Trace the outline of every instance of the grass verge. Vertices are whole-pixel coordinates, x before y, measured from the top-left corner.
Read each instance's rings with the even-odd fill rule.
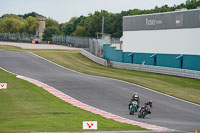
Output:
[[[137,126],[116,122],[112,120],[104,118],[98,115],[93,114],[89,112],[73,106],[57,98],[41,88],[21,79],[16,78],[16,76],[6,72],[0,69],[0,83],[8,83],[8,88],[4,90],[0,90],[0,132],[53,132],[58,131],[56,132],[67,131],[82,131],[82,121],[98,121],[98,131],[107,130],[107,131],[114,130],[146,130]]]
[[[25,50],[19,47],[6,45],[0,45],[0,50],[6,50],[19,51],[23,51]]]

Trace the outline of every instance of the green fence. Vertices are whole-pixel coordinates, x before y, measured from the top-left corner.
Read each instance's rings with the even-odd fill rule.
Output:
[[[184,69],[195,70],[200,71],[200,55],[189,55],[171,54],[166,54],[146,53],[124,52],[121,50],[116,50],[115,47],[113,47],[108,44],[104,44],[103,49],[103,55],[104,59],[106,59],[110,61],[118,62],[135,64],[139,64],[148,65],[165,67],[174,68],[179,68]]]

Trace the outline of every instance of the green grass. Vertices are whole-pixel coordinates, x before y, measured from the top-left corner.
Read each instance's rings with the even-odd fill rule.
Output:
[[[6,72],[0,69],[0,82],[8,82],[8,90],[0,90],[0,132],[10,132],[45,131],[82,131],[82,121],[98,121],[98,130],[143,130],[136,126],[129,125],[116,122],[91,113],[75,107],[58,99],[42,89],[30,83],[20,79],[18,79],[13,75]],[[80,72],[89,74],[113,78],[122,80],[137,84],[155,90],[186,100],[199,104],[200,104],[200,80],[194,79],[184,78],[165,75],[150,73],[116,69],[108,67],[101,66],[95,63],[81,55],[79,50],[25,50],[17,47],[7,46],[1,46],[0,44],[0,49],[10,50],[25,51],[30,51],[63,66]]]
[[[8,83],[8,88],[4,90],[0,90],[0,132],[33,132],[41,131],[39,132],[70,131],[82,131],[82,121],[98,121],[98,131],[107,130],[107,131],[114,130],[146,130],[137,126],[116,122],[112,120],[104,118],[98,115],[93,114],[89,112],[73,106],[57,98],[41,88],[21,79],[16,78],[16,76],[6,72],[0,69],[0,83]]]
[[[19,47],[6,45],[0,45],[0,50],[3,49],[1,50],[5,50],[18,51],[23,51],[25,50]]]

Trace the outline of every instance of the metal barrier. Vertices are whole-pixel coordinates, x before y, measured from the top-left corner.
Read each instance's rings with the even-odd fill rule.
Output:
[[[59,44],[68,46],[73,47],[84,48],[88,48],[89,46],[89,40],[93,38],[85,37],[81,37],[71,36],[57,35],[53,35],[52,38],[52,42],[56,44]]]
[[[106,66],[107,66],[107,61],[106,60],[96,56],[87,51],[83,49],[81,49],[81,54],[85,56],[91,60],[101,65]]]
[[[157,66],[145,65],[136,64],[124,63],[110,61],[109,65],[114,68],[125,69],[139,71],[145,72],[149,72],[161,74],[176,76],[189,78],[200,79],[200,71],[189,70],[185,69],[174,68],[164,67]],[[87,51],[83,49],[81,49],[81,54],[85,56],[91,60],[101,65],[106,66],[108,65],[107,60],[101,58],[94,55]]]
[[[87,37],[81,37],[71,36],[57,35],[53,35],[52,41],[54,44],[63,45],[71,47],[74,47],[83,48],[94,55],[98,56],[99,57],[100,57],[101,51],[101,45],[98,41],[98,39]]]
[[[0,41],[4,41],[19,42],[31,42],[33,40],[34,36],[29,34],[21,33],[0,33]]]
[[[200,79],[200,71],[189,70],[185,69],[172,68],[156,66],[146,65],[133,64],[125,63],[114,62],[110,62],[111,66],[111,67],[123,69],[133,70],[137,71],[150,72],[154,73],[170,75],[174,76],[185,77],[189,78]]]
[[[74,47],[83,48],[87,51],[99,57],[102,57],[103,44],[110,44],[115,43],[113,44],[120,43],[120,39],[116,38],[106,39],[99,39],[88,37],[81,37],[71,36],[57,35],[53,35],[52,39],[52,43],[60,45],[66,45],[64,46]]]

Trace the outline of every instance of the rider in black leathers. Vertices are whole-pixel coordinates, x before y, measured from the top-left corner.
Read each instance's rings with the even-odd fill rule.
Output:
[[[148,105],[149,105],[151,109],[152,107],[152,100],[149,100],[148,102],[144,104],[145,105],[141,107],[140,111]],[[151,110],[150,109],[148,113],[151,114]]]

